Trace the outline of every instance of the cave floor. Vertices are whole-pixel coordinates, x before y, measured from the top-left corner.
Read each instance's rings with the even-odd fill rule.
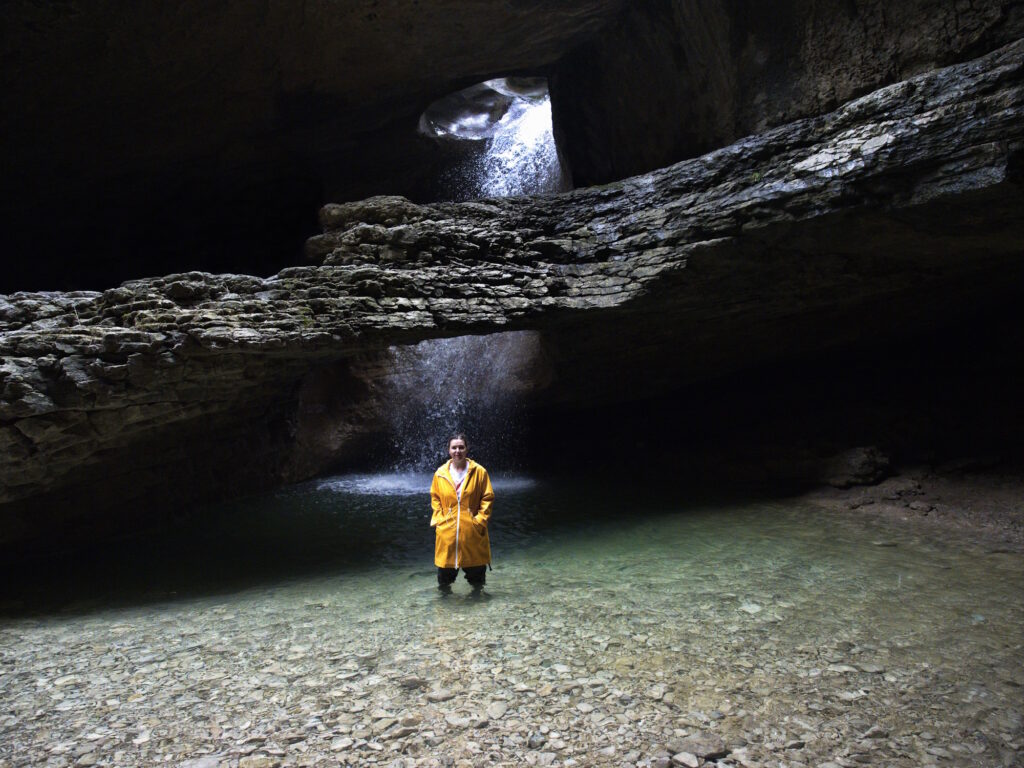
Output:
[[[850,511],[859,518],[885,518],[895,525],[909,527],[925,535],[961,541],[975,548],[991,551],[996,550],[1024,554],[1024,462],[1018,461],[1014,466],[989,466],[989,459],[975,458],[950,463],[938,469],[927,467],[907,468],[876,484],[842,489],[824,487],[805,494],[801,500],[836,511]]]
[[[1024,563],[1019,553],[936,536],[933,527],[811,506],[803,501],[687,505],[666,494],[637,497],[498,477],[494,567],[483,596],[474,597],[463,579],[446,598],[434,588],[424,496],[342,480],[305,486],[236,506],[249,523],[235,550],[228,527],[205,531],[216,547],[165,540],[175,553],[170,561],[147,555],[148,572],[121,565],[124,583],[109,593],[85,590],[58,610],[0,618],[0,766],[143,765],[227,766],[326,765],[515,765],[654,766],[711,764],[749,766],[1007,766],[1024,760],[1024,729],[1020,693],[1024,680]],[[270,573],[247,563],[242,552],[279,565]],[[243,577],[240,582],[215,582],[219,551],[221,572]],[[145,574],[162,568],[162,579],[148,583]]]

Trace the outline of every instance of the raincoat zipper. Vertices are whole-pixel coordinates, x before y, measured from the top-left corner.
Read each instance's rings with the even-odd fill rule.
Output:
[[[459,569],[459,536],[461,512],[461,494],[457,486],[455,488],[457,499],[458,509],[457,507],[456,530],[455,553],[455,568]]]
[[[455,561],[454,568],[459,569],[459,538],[461,511],[461,493],[458,486],[455,484],[450,476],[450,467],[447,475],[441,475],[448,480],[456,494],[457,502],[456,530],[455,535]],[[470,467],[468,465],[466,473],[461,484],[466,484]],[[452,510],[449,507],[449,512]]]

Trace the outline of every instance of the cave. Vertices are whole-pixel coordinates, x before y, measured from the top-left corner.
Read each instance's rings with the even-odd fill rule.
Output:
[[[24,1],[0,9],[4,91],[0,303],[0,639],[0,765],[174,764],[195,768],[346,764],[695,766],[1014,765],[1024,757],[1020,631],[1024,621],[1024,325],[1024,6],[1016,2],[728,1],[413,2],[104,6]],[[485,563],[446,560],[447,524],[458,542],[487,541]],[[450,566],[479,569],[445,585]],[[468,470],[449,449],[468,444]]]

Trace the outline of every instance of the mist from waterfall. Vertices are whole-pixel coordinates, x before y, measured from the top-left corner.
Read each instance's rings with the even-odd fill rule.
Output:
[[[451,432],[458,430],[468,434],[471,457],[485,464],[497,463],[507,469],[514,465],[522,437],[521,397],[536,384],[539,338],[534,332],[511,332],[480,336],[468,336],[426,341],[415,345],[389,348],[391,372],[384,384],[395,471],[431,471],[447,458],[446,441]]]

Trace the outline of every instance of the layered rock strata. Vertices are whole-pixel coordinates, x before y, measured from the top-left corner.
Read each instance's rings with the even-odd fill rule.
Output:
[[[564,153],[578,186],[603,183],[644,172],[711,151],[745,136],[803,117],[826,113],[852,98],[925,71],[967,60],[1024,36],[1024,5],[1016,0],[985,0],[968,4],[928,0],[907,0],[896,5],[872,0],[786,0],[769,4],[748,0],[664,0],[660,2],[628,4],[619,20],[559,60],[550,74],[553,110]]]
[[[195,273],[132,281],[105,292],[13,294],[0,303],[3,540],[31,534],[47,523],[105,508],[149,509],[248,483],[271,484],[317,467],[294,459],[295,420],[303,384],[332,366],[344,377],[345,361],[387,345],[443,336],[533,327],[559,352],[549,399],[611,399],[666,391],[682,380],[888,330],[894,318],[906,327],[925,324],[1019,286],[1024,226],[1021,153],[1024,147],[1024,45],[1023,40],[978,60],[904,81],[851,102],[829,115],[794,122],[694,160],[610,185],[559,195],[424,206],[398,198],[379,198],[322,209],[324,233],[307,244],[314,264],[286,269],[271,278]],[[641,374],[623,383],[623,369]]]

